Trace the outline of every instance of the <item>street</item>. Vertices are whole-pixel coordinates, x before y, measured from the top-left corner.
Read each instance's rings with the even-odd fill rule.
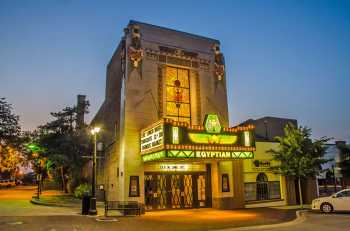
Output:
[[[19,188],[5,189],[0,190],[0,230],[51,231],[67,230],[68,231],[112,230],[130,231],[134,230],[143,231],[162,231],[160,230],[175,231],[214,230],[223,229],[228,231],[232,228],[237,228],[243,226],[274,224],[284,221],[294,220],[293,211],[282,211],[282,209],[273,209],[269,208],[259,209],[231,210],[200,209],[178,210],[147,212],[146,215],[133,217],[117,217],[118,221],[99,221],[95,217],[83,216],[79,215],[79,209],[75,208],[55,207],[33,205],[29,201],[35,189],[32,187],[17,187]],[[332,214],[328,215],[308,212],[304,222],[286,227],[280,227],[261,229],[259,230],[297,230],[304,231],[342,230],[346,227],[350,227],[350,214]]]

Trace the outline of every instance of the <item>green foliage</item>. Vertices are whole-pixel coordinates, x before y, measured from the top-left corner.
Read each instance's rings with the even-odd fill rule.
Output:
[[[12,112],[13,108],[11,104],[7,103],[6,99],[4,98],[0,98],[0,145],[7,145],[12,144],[10,145],[15,146],[20,143],[20,139],[21,132],[19,124],[19,117]]]
[[[345,177],[350,177],[350,147],[348,145],[344,144],[340,144],[337,146],[340,151],[341,157],[341,164],[340,162],[341,174]]]
[[[13,109],[12,105],[7,102],[5,98],[0,98],[0,173],[8,177],[14,177],[19,169],[20,165],[26,165],[26,160],[25,156],[23,152],[23,146],[24,138],[21,134],[21,130],[19,124],[19,117],[13,113]]]
[[[23,156],[17,149],[13,148],[9,145],[6,146],[2,148],[0,146],[0,173],[2,173],[7,177],[14,177],[17,170],[19,170],[20,165],[24,163],[25,160]]]
[[[76,198],[80,198],[80,199],[84,197],[85,196],[90,196],[91,194],[91,185],[86,183],[82,183],[84,184],[81,184],[77,187],[76,187],[74,191],[74,195]]]
[[[65,107],[62,111],[50,114],[55,118],[53,120],[42,126],[36,131],[32,140],[40,149],[40,158],[48,158],[52,163],[54,169],[57,170],[55,176],[60,177],[60,181],[63,182],[64,191],[67,191],[68,182],[72,189],[84,179],[81,179],[81,172],[86,160],[81,157],[90,153],[91,149],[90,138],[85,128],[77,128],[76,122],[77,118],[77,107]]]
[[[278,148],[273,150],[267,151],[272,154],[274,159],[280,163],[280,165],[273,167],[273,170],[278,173],[286,176],[290,176],[298,178],[303,178],[316,176],[318,174],[322,171],[321,165],[329,161],[324,159],[323,159],[326,149],[325,144],[331,139],[324,137],[314,141],[310,138],[311,134],[311,129],[304,127],[296,128],[291,124],[289,124],[284,128],[285,136],[281,137],[275,137],[280,144]]]

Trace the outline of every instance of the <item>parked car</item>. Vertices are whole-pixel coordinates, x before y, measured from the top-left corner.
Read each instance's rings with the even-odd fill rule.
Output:
[[[4,179],[0,180],[0,187],[11,187],[16,186],[16,181],[14,180],[7,179]]]
[[[335,211],[350,211],[350,189],[345,189],[335,193],[328,197],[321,197],[313,200],[312,203],[312,210],[319,210],[325,213],[329,213]]]

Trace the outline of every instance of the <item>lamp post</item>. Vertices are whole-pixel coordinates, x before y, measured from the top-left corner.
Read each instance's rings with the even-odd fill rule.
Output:
[[[96,190],[95,192],[96,186],[96,164],[97,146],[97,135],[100,131],[100,128],[98,127],[94,127],[91,131],[92,136],[93,134],[94,140],[94,146],[93,163],[92,182],[92,196],[90,200],[90,205],[89,214],[92,215],[97,215],[96,204]]]

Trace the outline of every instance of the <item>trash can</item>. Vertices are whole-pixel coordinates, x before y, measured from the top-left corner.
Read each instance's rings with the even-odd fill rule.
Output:
[[[82,199],[82,215],[88,215],[90,207],[90,198],[92,197],[88,196],[84,196]]]

